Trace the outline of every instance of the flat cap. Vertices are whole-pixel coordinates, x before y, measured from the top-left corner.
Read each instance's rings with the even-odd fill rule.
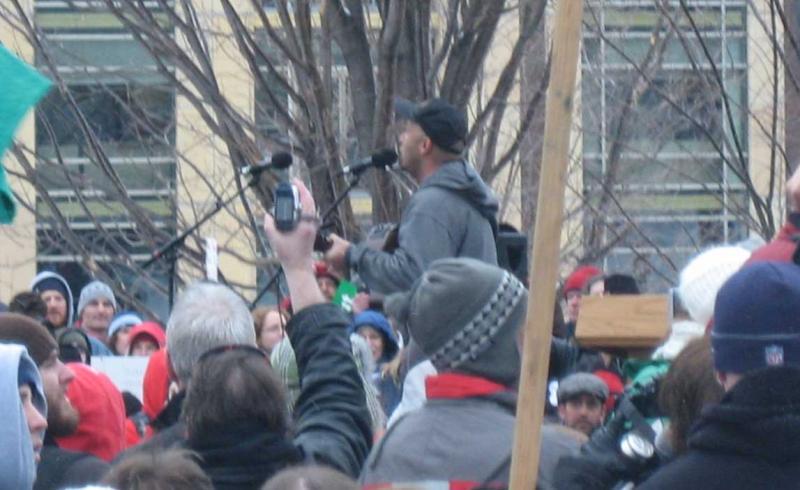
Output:
[[[557,393],[558,404],[563,403],[570,399],[583,394],[593,395],[602,401],[605,401],[609,394],[608,386],[599,377],[589,373],[576,373],[568,376],[559,382]]]

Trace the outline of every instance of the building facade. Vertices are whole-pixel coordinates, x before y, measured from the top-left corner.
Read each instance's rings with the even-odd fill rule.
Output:
[[[753,234],[770,235],[762,216],[770,212],[779,224],[784,207],[778,188],[785,180],[783,146],[782,77],[770,67],[773,38],[781,42],[783,30],[759,24],[759,19],[769,18],[770,11],[756,11],[750,2],[734,0],[683,2],[665,2],[622,0],[593,0],[585,3],[581,74],[580,132],[582,141],[581,172],[583,241],[587,257],[600,250],[599,261],[606,271],[632,273],[650,290],[663,290],[675,281],[678,272],[692,255],[712,245],[741,242]],[[774,192],[772,201],[764,197]]]
[[[564,238],[565,271],[577,258],[602,264],[606,270],[635,274],[651,290],[664,290],[690,256],[711,244],[734,243],[755,234],[766,235],[763,216],[767,209],[778,224],[784,210],[780,190],[785,177],[783,155],[783,71],[773,69],[773,39],[783,39],[781,26],[769,27],[774,12],[745,0],[703,0],[690,2],[641,0],[586,0],[574,150]],[[156,60],[118,16],[84,1],[24,0],[24,6],[41,34],[42,44],[31,43],[22,33],[4,25],[0,40],[55,81],[56,86],[16,135],[36,164],[35,180],[11,182],[33,209],[21,211],[14,225],[0,230],[0,244],[6,252],[0,259],[0,299],[26,288],[37,270],[54,269],[69,277],[75,291],[98,270],[114,278],[125,291],[164,317],[170,262],[162,259],[142,274],[139,268],[155,249],[192,224],[237,188],[229,150],[204,119],[192,92],[179,89],[187,74],[167,55]],[[267,155],[291,137],[277,114],[276,99],[292,113],[292,99],[268,67],[272,62],[291,80],[291,72],[270,54],[268,41],[254,14],[244,19],[265,52],[257,71],[275,89],[265,94],[238,50],[229,24],[216,0],[193,1],[201,27],[215,32],[204,48],[222,95],[251,127],[258,151]],[[219,268],[224,278],[251,297],[271,276],[259,266],[264,236],[253,236],[243,203],[235,203],[201,227],[200,235],[215,238],[221,249]],[[336,137],[343,162],[362,156],[350,124],[351,96],[344,61],[334,46],[332,80]],[[477,100],[487,100],[519,31],[513,14],[501,22]],[[191,50],[191,41],[175,33],[176,18],[155,1],[146,2],[153,24]],[[503,123],[509,140],[514,136],[523,97],[515,91]],[[183,272],[202,261],[202,243],[189,242],[177,267]],[[514,173],[497,179],[506,204],[522,200]],[[361,190],[352,203],[357,214],[370,216],[369,196]],[[520,214],[507,204],[506,220],[518,226]],[[270,20],[281,22],[269,2],[263,3]],[[22,173],[21,167],[8,155],[3,163]],[[236,0],[234,5],[246,12],[250,1]]]

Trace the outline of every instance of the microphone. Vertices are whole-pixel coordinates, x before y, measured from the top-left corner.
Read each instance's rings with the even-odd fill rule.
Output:
[[[248,165],[241,168],[240,174],[244,176],[250,175],[257,176],[267,170],[280,170],[285,169],[291,166],[293,161],[292,156],[286,152],[278,152],[273,155],[268,163],[265,159],[254,165]]]
[[[369,169],[375,167],[389,167],[397,161],[398,156],[395,150],[389,148],[380,150],[352,165],[345,166],[340,173],[340,175],[346,175],[350,174],[359,175]]]

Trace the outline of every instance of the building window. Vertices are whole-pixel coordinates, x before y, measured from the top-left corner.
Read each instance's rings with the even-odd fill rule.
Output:
[[[155,312],[166,316],[166,264],[156,264],[148,278],[139,277],[126,260],[145,261],[153,251],[153,237],[142,231],[118,192],[119,183],[125,188],[128,202],[133,202],[154,227],[166,236],[173,236],[176,228],[175,190],[176,180],[175,127],[175,90],[159,71],[156,62],[144,46],[140,45],[111,12],[91,3],[37,0],[35,4],[35,22],[42,35],[42,47],[36,54],[36,63],[43,72],[64,82],[66,92],[55,87],[37,107],[36,124],[37,177],[47,192],[47,201],[40,196],[37,200],[37,261],[40,269],[54,269],[66,273],[76,293],[86,279],[77,263],[86,252],[109,274],[120,279],[128,291]],[[64,239],[49,202],[53,202],[82,246],[80,250]],[[168,17],[160,2],[145,2],[157,21],[170,30]],[[78,113],[103,151],[102,159],[94,152],[92,140],[83,129]]]

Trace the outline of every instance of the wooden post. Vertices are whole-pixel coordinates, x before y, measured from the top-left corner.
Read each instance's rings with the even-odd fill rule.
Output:
[[[535,490],[538,469],[541,427],[544,409],[547,371],[548,367],[563,214],[566,173],[568,165],[571,122],[581,31],[583,0],[558,0],[556,4],[555,22],[552,39],[552,63],[546,103],[546,117],[536,220],[529,277],[531,285],[524,336],[521,374],[510,479],[510,490]]]

